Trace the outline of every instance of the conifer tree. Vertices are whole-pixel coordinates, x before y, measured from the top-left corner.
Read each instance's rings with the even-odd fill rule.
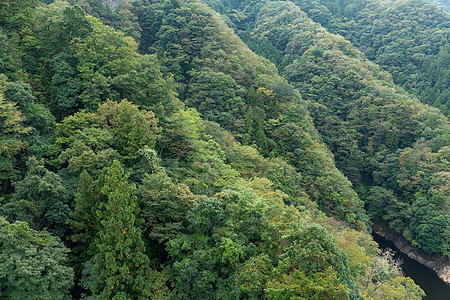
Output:
[[[94,183],[92,178],[85,169],[80,175],[79,182],[78,192],[75,198],[76,206],[69,222],[75,233],[71,236],[71,240],[81,245],[74,250],[83,250],[81,256],[86,258],[89,248],[87,247],[92,241],[95,236],[95,232],[94,225],[96,222],[93,217],[95,214],[99,199],[97,191],[94,188]]]
[[[71,222],[77,234],[72,236],[73,240],[84,243],[86,249],[83,253],[87,255],[83,280],[93,294],[93,299],[129,299],[152,298],[152,290],[157,272],[150,269],[150,260],[146,254],[141,230],[137,224],[138,207],[135,187],[127,183],[128,175],[124,171],[119,162],[115,160],[110,168],[106,168],[94,183],[87,173],[83,172],[80,178],[80,185],[75,213]]]

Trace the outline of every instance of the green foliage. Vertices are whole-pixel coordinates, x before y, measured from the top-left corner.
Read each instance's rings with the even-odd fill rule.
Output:
[[[233,283],[233,272],[242,260],[254,251],[256,247],[254,243],[258,237],[257,231],[260,215],[251,213],[251,208],[255,203],[255,195],[251,193],[233,192],[231,191],[222,195],[223,201],[212,198],[200,198],[198,203],[194,205],[188,216],[189,223],[188,232],[168,242],[167,251],[174,260],[171,271],[178,297],[183,299],[192,297],[197,298],[225,297],[229,299],[237,297],[240,293]],[[247,232],[241,231],[246,228]]]
[[[132,162],[139,158],[139,150],[146,146],[153,147],[158,136],[159,129],[157,125],[158,120],[155,116],[153,112],[144,110],[139,110],[137,106],[126,100],[122,100],[119,104],[110,100],[100,105],[94,117],[96,123],[113,133],[115,140],[115,146],[119,153],[123,156],[125,160]]]
[[[293,232],[284,237],[285,243],[278,267],[279,273],[289,275],[284,281],[288,284],[296,281],[301,288],[301,292],[296,291],[291,295],[296,295],[310,297],[322,297],[334,299],[345,298],[357,299],[362,297],[359,294],[356,284],[352,281],[345,255],[335,244],[331,237],[327,235],[324,228],[316,225],[312,225]],[[305,277],[313,277],[314,283],[310,284],[313,287],[305,287],[301,282],[305,280]],[[323,285],[328,283],[333,282],[330,287],[324,289]],[[339,284],[338,277],[347,286],[345,287]],[[275,296],[274,299],[285,299],[286,295],[279,298]],[[278,284],[274,283],[268,285],[273,288]],[[292,275],[296,280],[287,279]],[[314,286],[321,286],[321,289],[314,288]],[[281,291],[287,288],[282,286]],[[293,287],[294,291],[299,288]],[[307,276],[310,274],[315,274],[312,276]],[[272,291],[276,295],[278,292]],[[295,269],[293,275],[291,272]],[[286,290],[289,291],[292,287]]]
[[[118,161],[114,161],[113,165],[102,175],[103,185],[100,190],[101,195],[106,198],[106,202],[100,201],[95,216],[100,223],[96,238],[90,246],[96,250],[92,258],[93,267],[92,274],[96,279],[90,286],[95,298],[110,298],[151,297],[150,279],[152,274],[149,265],[149,259],[145,254],[145,250],[140,228],[136,226],[136,215],[139,211],[134,187],[127,184],[127,177]]]
[[[407,277],[398,277],[399,272],[401,272],[400,267],[399,268],[401,262],[393,258],[393,254],[392,251],[383,251],[377,255],[377,257],[372,261],[372,265],[365,275],[366,285],[373,287],[365,293],[364,296],[369,299],[387,298],[388,299],[397,299],[407,297],[414,299],[421,299],[426,294],[420,288],[419,286],[415,285],[411,279]]]
[[[156,240],[161,243],[169,240],[175,237],[180,233],[184,231],[184,223],[186,219],[186,214],[192,205],[196,200],[196,196],[192,194],[188,187],[183,184],[175,184],[161,167],[157,166],[157,169],[150,174],[145,174],[139,189],[140,206],[142,211],[141,215],[144,219],[151,239]]]
[[[10,202],[1,206],[0,211],[10,221],[24,221],[31,225],[32,228],[38,230],[48,230],[61,237],[65,234],[65,224],[69,214],[70,210],[68,206],[68,195],[67,191],[63,185],[60,176],[46,169],[43,160],[38,160],[34,157],[30,157],[27,162],[27,166],[28,170],[25,177],[22,180],[15,183],[15,193]]]
[[[65,1],[56,1],[51,4],[38,7],[36,13],[38,23],[42,25],[36,32],[36,42],[34,48],[34,57],[41,66],[40,73],[33,76],[47,98],[51,98],[52,108],[59,119],[77,111],[81,108],[95,109],[99,104],[108,99],[118,100],[126,98],[143,107],[162,113],[171,110],[170,103],[172,98],[165,81],[159,71],[159,62],[151,55],[139,56],[135,51],[137,46],[135,41],[121,32],[103,24],[97,19],[87,15],[79,5],[71,6]],[[48,96],[49,84],[51,92]]]
[[[80,174],[83,170],[87,170],[89,173],[98,175],[101,170],[111,164],[114,159],[120,159],[121,157],[117,150],[111,149],[114,139],[113,135],[108,131],[104,129],[94,128],[87,128],[79,131],[71,137],[73,141],[70,146],[63,151],[61,153],[58,157],[58,161],[63,164],[67,161],[67,166],[71,173],[76,174]]]
[[[77,193],[75,196],[75,207],[68,222],[74,233],[70,238],[73,242],[81,244],[76,249],[76,251],[81,252],[81,256],[85,262],[93,254],[89,246],[93,241],[98,230],[98,220],[92,217],[95,216],[98,205],[100,195],[99,192],[98,182],[95,182],[95,187],[93,178],[84,170],[80,175]]]
[[[450,226],[449,224],[450,220],[448,215],[441,215],[435,204],[428,204],[424,203],[423,199],[419,199],[414,205],[412,209],[413,215],[410,223],[409,228],[417,244],[423,245],[424,250],[430,253],[443,253],[445,254],[450,252],[449,245],[449,230]]]
[[[58,238],[52,236],[46,232],[39,232],[29,228],[28,224],[23,222],[8,223],[2,216],[0,219],[0,242],[1,246],[0,261],[0,297],[7,299],[22,299],[31,297],[34,299],[69,299],[68,294],[69,290],[73,285],[73,270],[68,265],[68,250],[61,242]]]
[[[250,298],[257,297],[262,294],[269,278],[269,275],[273,267],[272,267],[270,259],[267,254],[259,254],[261,255],[251,257],[244,263],[243,263],[238,272],[237,279],[239,287],[242,293],[246,295]]]
[[[9,38],[6,31],[0,30],[0,73],[5,75],[9,78],[13,80],[17,80],[19,75],[20,70],[20,66],[17,46],[14,39]]]
[[[48,108],[44,105],[37,102],[30,85],[20,81],[14,82],[9,82],[5,81],[4,83],[6,88],[5,91],[5,96],[7,100],[16,102],[24,117],[23,124],[30,127],[29,135],[24,139],[30,146],[28,149],[28,155],[34,155],[41,158],[47,150],[47,148],[51,142],[50,140],[52,137],[55,124],[55,119]],[[21,144],[20,140],[17,144]]]
[[[37,1],[35,0],[14,1],[10,0],[2,0],[0,3],[0,26],[4,27],[10,30],[16,30],[18,31],[23,28],[30,25],[33,20],[33,10],[35,5]]]
[[[248,178],[261,177],[267,169],[269,165],[268,160],[261,156],[261,155],[254,147],[242,145],[236,142],[231,143],[233,144],[227,146],[224,150],[226,157],[228,163],[236,170],[240,172],[241,177]],[[270,180],[269,176],[267,176]]]
[[[211,195],[220,188],[226,186],[235,182],[239,173],[230,166],[225,163],[225,154],[217,143],[211,139],[206,140],[198,140],[193,142],[193,151],[190,152],[186,158],[188,177],[190,178],[185,181],[195,193],[202,194]]]
[[[161,151],[164,155],[164,156],[179,159],[186,156],[193,148],[193,141],[199,139],[204,126],[203,121],[199,113],[194,108],[187,109],[180,109],[171,115],[166,126],[162,127],[162,144],[160,145]]]
[[[86,172],[82,173],[80,189],[76,201],[77,205],[71,221],[72,226],[77,233],[72,236],[72,240],[84,243],[85,261],[88,261],[91,266],[84,276],[90,278],[84,280],[90,283],[88,287],[92,293],[94,298],[118,298],[127,299],[137,297],[151,297],[154,282],[157,281],[157,272],[150,269],[150,260],[146,254],[142,234],[137,217],[139,210],[135,187],[127,183],[127,176],[116,159],[110,168],[105,168],[103,172],[94,183]]]
[[[82,82],[78,77],[71,61],[74,58],[65,53],[61,53],[54,58],[52,64],[52,69],[54,70],[54,74],[52,78],[52,86],[51,90],[53,110],[62,113],[65,115],[69,115],[75,112],[80,105],[78,97],[82,89]]]
[[[447,51],[443,37],[447,31],[436,11],[414,6],[418,1],[384,1],[374,9],[375,18],[366,11],[375,2],[350,0],[280,1],[191,0],[187,1],[145,0],[97,0],[43,1],[35,6],[29,1],[14,2],[0,0],[0,73],[0,117],[3,128],[0,134],[0,176],[2,192],[0,211],[8,221],[25,220],[35,229],[48,231],[61,237],[75,253],[70,260],[74,270],[64,269],[66,253],[56,237],[28,229],[24,223],[0,223],[20,255],[47,251],[49,242],[59,250],[29,259],[31,279],[24,283],[14,277],[17,269],[9,268],[0,282],[13,288],[0,289],[21,298],[68,298],[67,291],[73,281],[72,298],[116,299],[320,299],[419,299],[423,293],[410,279],[402,277],[395,261],[385,254],[377,255],[377,249],[366,230],[368,222],[358,190],[372,218],[383,221],[423,249],[432,253],[448,253],[449,131],[448,120],[437,111],[421,105],[395,85],[390,75],[371,63],[344,38],[330,34],[297,7],[296,3],[327,27],[350,36],[361,35],[359,47],[369,41],[380,53],[364,52],[390,70],[396,83],[402,80],[409,91],[425,89],[437,106],[445,106]],[[382,33],[371,25],[383,13],[386,20],[396,20],[399,11],[406,17],[393,26],[391,21],[381,24]],[[58,270],[36,274],[53,253],[64,258],[49,266]],[[0,269],[20,256],[11,254]],[[58,281],[53,285],[43,285],[50,278]],[[273,62],[254,54],[247,45]],[[433,17],[428,20],[423,17],[429,11]],[[20,228],[20,238],[11,228]],[[241,34],[247,46],[234,33]]]
[[[362,54],[341,37],[330,34],[318,24],[313,22],[293,3],[281,2],[271,2],[261,8],[250,31],[253,42],[266,40],[285,54],[284,67],[285,76],[300,92],[307,101],[317,129],[333,152],[336,164],[355,184],[361,186],[371,216],[387,221],[391,228],[403,234],[423,248],[430,250],[421,236],[421,244],[407,228],[410,221],[409,209],[418,192],[425,196],[428,202],[432,202],[434,176],[441,177],[447,170],[442,169],[436,152],[448,142],[442,143],[448,131],[448,120],[437,111],[409,98],[403,91],[395,86],[389,74],[381,72],[377,66],[364,59]],[[353,214],[345,209],[354,201],[350,201],[352,191],[343,189],[345,180],[331,169],[310,169],[319,164],[307,159],[313,141],[291,124],[286,125],[276,131],[276,135],[283,140],[284,146],[298,162],[305,163],[305,167],[300,169],[306,183],[310,174],[322,175],[315,180],[315,187],[318,194],[312,193],[313,198],[323,208],[352,222],[359,213]],[[293,145],[288,142],[291,137],[296,137],[295,146],[304,145],[302,150],[291,151]],[[351,11],[343,11],[333,6],[335,14],[352,15]],[[439,215],[447,215],[448,208],[441,207]],[[322,153],[313,157],[322,161],[327,159]],[[447,228],[436,234],[442,236]]]
[[[385,1],[377,1],[373,0],[357,1],[318,0],[314,1],[293,1],[315,21],[320,23],[331,32],[342,35],[348,39],[365,54],[367,58],[373,61],[392,74],[394,81],[408,91],[415,94],[423,102],[441,109],[446,116],[449,112],[448,93],[448,70],[449,64],[448,59],[442,59],[449,56],[448,34],[449,30],[448,23],[450,19],[447,13],[425,0]]]
[[[88,16],[87,18],[92,28],[92,33],[84,38],[77,37],[73,39],[74,56],[78,59],[77,69],[83,82],[84,90],[81,94],[80,97],[85,106],[92,109],[108,98],[119,100],[120,96],[116,91],[111,89],[110,77],[114,77],[132,71],[136,66],[136,44],[131,38],[125,37],[122,32],[117,32],[112,28],[102,25],[99,20]]]
[[[72,41],[76,38],[86,38],[92,31],[92,26],[86,18],[85,12],[78,6],[70,6],[68,2],[60,0],[58,0],[49,5],[42,5],[36,8],[36,19],[40,28],[36,35],[37,43],[37,50],[40,54],[50,58],[53,56],[65,51],[72,50],[70,46]]]
[[[349,299],[348,292],[342,283],[338,279],[335,271],[330,267],[323,272],[315,273],[313,278],[308,278],[301,270],[295,270],[288,275],[284,275],[278,280],[271,281],[268,283],[266,291],[268,299],[293,299],[297,298],[302,299]]]
[[[261,297],[279,299],[290,299],[290,296],[314,297],[333,297],[338,300],[348,298],[350,288],[352,299],[360,299],[358,290],[350,275],[346,258],[323,227],[316,225],[304,226],[299,223],[299,212],[294,209],[289,210],[285,209],[282,200],[282,195],[271,192],[271,188],[261,188],[261,180],[255,180],[251,185],[255,190],[237,186],[216,195],[217,199],[211,198],[201,198],[188,215],[189,224],[187,233],[183,234],[167,243],[167,252],[174,259],[170,271],[178,297],[216,297],[222,293],[223,289],[227,288],[226,298],[242,297],[249,298]],[[284,215],[291,220],[278,220]],[[257,196],[257,191],[261,192],[264,196]]]
[[[0,105],[1,131],[0,154],[3,156],[9,157],[13,155],[26,148],[28,144],[24,139],[25,136],[31,132],[31,128],[23,125],[24,119],[21,112],[14,103],[5,100],[3,94],[0,93]]]
[[[136,39],[140,38],[140,28],[136,16],[132,13],[133,7],[128,1],[116,0],[118,1],[105,2],[98,0],[93,0],[89,1],[83,0],[74,0],[74,2],[81,6],[86,12],[101,20],[103,24],[113,27],[117,30],[124,32],[128,36],[130,36]]]
[[[200,113],[202,113],[205,119],[219,123],[225,128],[228,128],[232,122],[234,117],[239,119],[239,109],[244,105],[243,98],[242,100],[244,89],[239,89],[232,77],[223,73],[216,73],[210,70],[205,70],[199,72],[193,73],[189,87],[189,92],[187,96],[186,103],[191,106],[196,107]]]
[[[139,110],[137,106],[124,99],[119,103],[109,100],[99,106],[96,113],[87,114],[84,112],[80,112],[63,120],[62,124],[58,125],[56,144],[64,149],[59,155],[58,162],[64,166],[67,162],[67,166],[72,173],[79,174],[84,168],[92,174],[98,175],[99,171],[112,163],[113,159],[120,159],[130,166],[136,164],[140,158],[139,150],[145,146],[154,147],[159,130],[154,113],[150,111]]]
[[[161,58],[164,70],[175,75],[174,79],[179,83],[178,90],[181,98],[189,105],[193,106],[209,120],[213,120],[233,132],[244,145],[253,145],[265,156],[282,156],[302,174],[306,184],[312,186],[310,195],[316,200],[323,201],[321,208],[354,224],[355,220],[353,212],[355,208],[362,215],[362,203],[351,189],[350,184],[335,167],[331,156],[312,125],[312,121],[297,92],[278,76],[273,65],[250,52],[247,48],[220,19],[218,15],[199,1],[172,3],[161,1],[136,1],[136,13],[144,29],[140,46],[142,51],[156,52]],[[178,158],[196,147],[182,139],[168,145],[179,151]],[[202,191],[205,180],[189,185],[194,192]],[[337,201],[330,196],[330,190],[337,190],[343,201]],[[174,129],[167,133],[172,136],[177,134]],[[246,170],[236,167],[245,174]],[[208,176],[213,172],[207,170]],[[167,146],[163,145],[164,152]]]

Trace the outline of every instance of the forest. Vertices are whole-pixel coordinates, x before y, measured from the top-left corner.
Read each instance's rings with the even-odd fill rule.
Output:
[[[0,299],[184,299],[422,299],[426,293],[406,275],[390,251],[381,251],[371,237],[373,224],[383,224],[426,253],[450,256],[450,18],[445,1],[407,0],[299,0],[283,1],[221,0],[0,0]]]

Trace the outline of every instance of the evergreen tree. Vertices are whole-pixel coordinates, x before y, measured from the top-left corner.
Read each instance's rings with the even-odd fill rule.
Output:
[[[152,286],[155,280],[157,272],[151,270],[149,257],[145,254],[144,243],[142,239],[142,232],[138,225],[137,215],[139,211],[136,194],[136,188],[127,183],[128,175],[124,171],[119,162],[115,160],[110,168],[106,168],[94,184],[85,171],[82,175],[79,193],[76,199],[77,207],[72,224],[79,233],[71,238],[87,243],[88,250],[86,254],[91,257],[85,265],[84,280],[93,294],[93,299],[136,299],[152,297]]]

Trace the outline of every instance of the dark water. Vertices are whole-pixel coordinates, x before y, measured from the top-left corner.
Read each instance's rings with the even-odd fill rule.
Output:
[[[395,251],[395,258],[400,258],[403,262],[402,267],[404,275],[413,279],[425,292],[427,296],[423,299],[432,300],[450,300],[450,286],[446,284],[439,278],[435,272],[428,268],[415,261],[399,251],[392,242],[386,240],[382,237],[374,233],[373,235],[374,239],[379,245],[381,249],[389,248]]]

